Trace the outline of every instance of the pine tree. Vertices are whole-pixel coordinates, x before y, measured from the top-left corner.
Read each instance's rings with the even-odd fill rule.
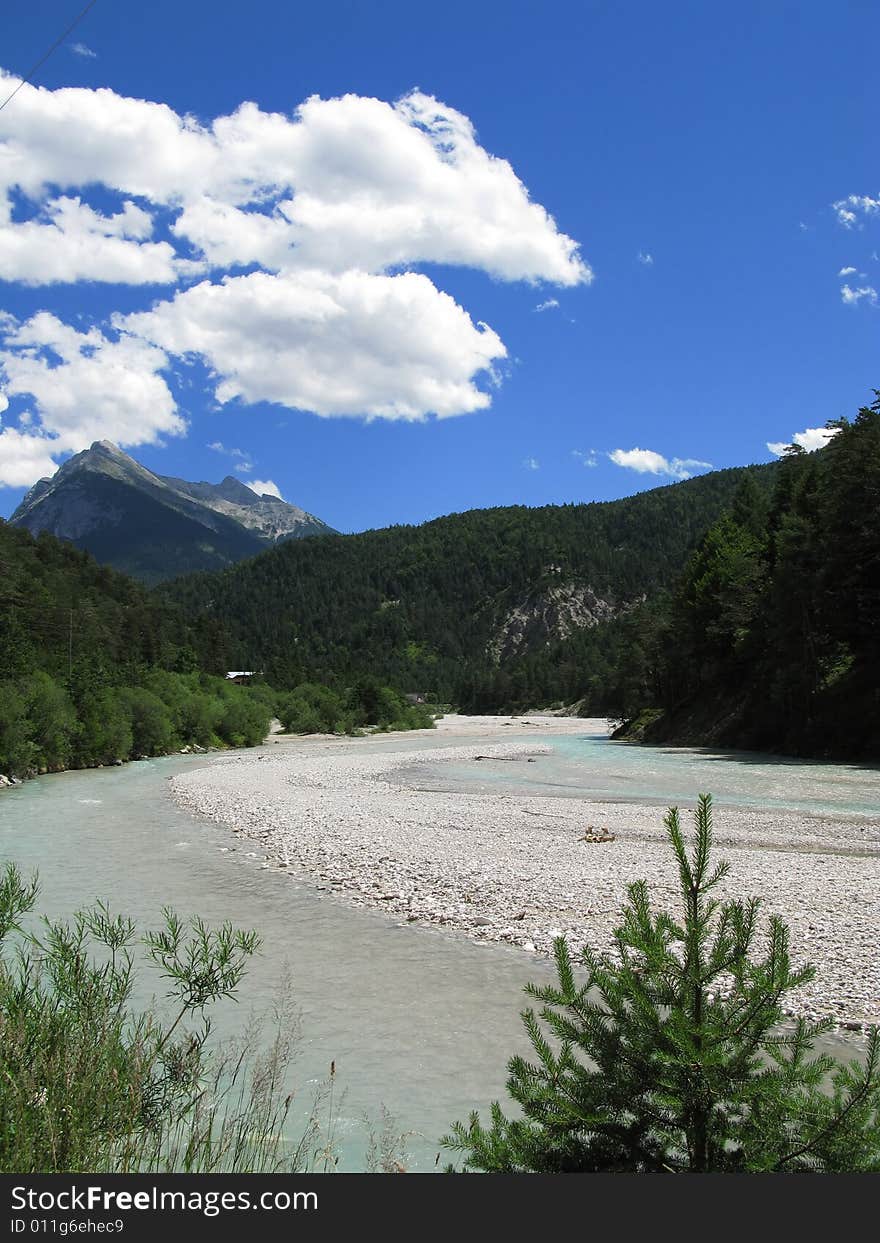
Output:
[[[780,1030],[785,996],[814,977],[813,967],[792,967],[787,926],[775,916],[769,920],[764,949],[757,949],[759,900],[719,902],[712,894],[729,869],[727,864],[712,865],[712,799],[701,795],[696,811],[694,840],[689,854],[676,808],[669,811],[665,824],[678,865],[682,908],[678,919],[651,911],[646,882],[630,885],[613,957],[582,951],[586,980],[578,984],[565,940],[554,942],[558,985],[526,988],[543,1006],[522,1016],[538,1061],[512,1058],[507,1088],[523,1115],[507,1119],[497,1101],[492,1107],[490,1127],[483,1127],[476,1113],[442,1142],[465,1155],[465,1167],[492,1172],[554,1172],[863,1171],[880,1169],[880,1031],[870,1033],[865,1064],[843,1065],[812,1051],[815,1041],[831,1024],[798,1019],[792,1030]]]

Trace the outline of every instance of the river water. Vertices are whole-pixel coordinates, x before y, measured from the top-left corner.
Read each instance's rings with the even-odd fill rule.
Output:
[[[391,1112],[397,1132],[415,1132],[406,1140],[410,1169],[434,1169],[440,1138],[452,1121],[504,1094],[506,1060],[514,1050],[526,1050],[518,1017],[526,981],[548,976],[548,965],[507,947],[479,948],[462,936],[402,926],[383,914],[350,908],[317,892],[312,884],[262,869],[258,861],[241,858],[250,848],[220,826],[193,818],[170,801],[166,778],[206,760],[179,756],[97,770],[50,775],[0,793],[0,858],[41,875],[40,911],[57,917],[100,897],[144,926],[156,926],[163,906],[260,931],[265,946],[240,987],[241,1004],[218,1010],[217,1034],[233,1033],[250,1007],[266,1012],[277,999],[279,981],[289,965],[300,1022],[299,1051],[291,1074],[303,1118],[316,1087],[325,1080],[332,1060],[337,1066],[333,1115],[340,1170],[362,1170],[370,1129],[378,1130],[383,1106]],[[161,980],[154,976],[149,987],[161,994]]]
[[[382,1107],[390,1111],[397,1132],[406,1132],[409,1169],[434,1169],[440,1138],[452,1121],[504,1094],[506,1061],[513,1052],[529,1050],[519,1019],[524,983],[549,979],[550,965],[504,946],[481,947],[452,932],[402,926],[389,916],[344,905],[318,891],[313,883],[263,869],[249,847],[222,827],[190,816],[171,801],[165,784],[172,774],[219,760],[178,756],[107,769],[51,775],[0,793],[0,859],[41,874],[40,911],[61,916],[100,897],[144,926],[156,925],[163,906],[259,931],[265,943],[239,990],[242,1004],[219,1009],[217,1034],[234,1032],[249,1009],[267,1010],[277,998],[279,981],[289,966],[301,1028],[291,1086],[297,1087],[300,1112],[294,1116],[293,1133],[314,1091],[336,1061],[334,1134],[341,1170],[363,1170],[370,1128],[378,1129]],[[781,799],[785,806],[876,816],[880,801],[878,771],[728,758],[613,745],[595,734],[551,739],[517,730],[516,741],[550,742],[553,754],[536,761],[528,792],[584,795],[585,779],[593,796],[692,801],[694,790],[711,789],[721,799]],[[507,782],[523,790],[522,767],[474,764],[442,772],[466,788]],[[461,739],[422,736],[417,746],[461,743]],[[413,744],[405,740],[357,744],[404,750]],[[704,782],[693,764],[712,766]],[[161,993],[161,981],[153,977],[149,988]]]
[[[427,788],[509,793],[684,806],[693,806],[698,793],[709,792],[717,804],[804,812],[813,815],[846,816],[876,822],[880,819],[880,767],[856,764],[834,764],[740,751],[717,751],[700,748],[648,747],[613,741],[595,722],[586,722],[583,733],[526,737],[549,747],[549,754],[537,756],[527,770],[523,764],[489,760],[438,765],[422,764],[411,771],[408,778]],[[512,733],[511,741],[521,742],[526,740]]]

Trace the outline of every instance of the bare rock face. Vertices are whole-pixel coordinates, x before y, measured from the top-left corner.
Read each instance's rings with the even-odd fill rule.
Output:
[[[569,581],[557,581],[535,589],[520,599],[504,616],[488,646],[489,656],[497,663],[503,663],[523,653],[569,637],[575,631],[595,626],[616,616],[623,609],[612,600],[599,597],[588,584]]]
[[[259,495],[233,476],[227,476],[217,485],[202,482],[193,483],[169,477],[162,477],[163,482],[185,495],[207,506],[214,511],[234,519],[269,542],[273,542],[292,537],[331,532],[330,528],[318,518],[304,510],[270,494]]]
[[[218,484],[196,483],[152,473],[109,441],[100,441],[66,461],[52,478],[38,480],[9,520],[36,535],[44,530],[89,551],[95,558],[151,583],[195,570],[217,569],[258,553],[277,541],[334,532],[326,523],[302,509],[271,495],[259,496],[231,475]]]

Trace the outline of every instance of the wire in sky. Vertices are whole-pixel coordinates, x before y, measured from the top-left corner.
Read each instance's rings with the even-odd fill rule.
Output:
[[[37,72],[56,49],[72,32],[93,6],[97,0],[90,0],[71,24],[55,41],[44,55],[35,63],[10,94],[0,105],[0,112],[12,100],[25,83],[29,82],[33,76]]]

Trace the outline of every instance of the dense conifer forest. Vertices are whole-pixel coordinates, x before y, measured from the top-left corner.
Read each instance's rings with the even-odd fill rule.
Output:
[[[828,446],[811,454],[792,448],[779,463],[717,472],[611,503],[471,511],[415,526],[291,542],[221,573],[189,576],[151,592],[67,545],[0,524],[0,773],[57,768],[159,753],[184,743],[257,742],[273,712],[293,731],[426,726],[431,717],[405,693],[482,714],[575,703],[583,714],[619,718],[631,739],[757,748],[813,756],[880,757],[880,398],[853,418],[836,420]],[[242,690],[217,677],[230,668],[259,670],[264,684]]]
[[[404,691],[426,692],[434,701],[457,704],[464,711],[498,711],[581,698],[590,687],[611,706],[618,698],[610,672],[624,661],[620,630],[613,624],[573,630],[566,640],[540,626],[537,616],[561,590],[598,598],[608,616],[627,613],[674,582],[700,537],[728,506],[744,477],[751,476],[758,493],[770,491],[776,468],[772,465],[722,471],[613,502],[536,508],[511,507],[454,514],[419,526],[400,526],[348,536],[327,536],[285,545],[221,573],[188,576],[157,590],[192,616],[203,612],[223,625],[229,636],[231,661],[241,668],[262,668],[272,685],[291,688],[306,679],[340,687],[368,672]],[[522,642],[510,655],[492,653],[493,640],[515,613],[525,618]]]
[[[290,687],[307,678],[338,687],[369,670],[402,690],[422,690],[467,712],[496,712],[577,703],[584,715],[604,715],[628,721],[627,737],[754,748],[815,756],[880,757],[880,407],[877,399],[854,417],[829,423],[835,434],[824,449],[810,453],[793,447],[778,464],[719,472],[606,504],[473,511],[424,524],[287,545],[222,573],[181,579],[165,588],[165,598],[223,624],[235,659],[264,668],[275,685]],[[560,589],[593,593],[606,613],[584,625],[541,627],[542,610]],[[499,639],[513,615],[520,617],[520,642],[507,652]]]
[[[267,688],[241,688],[216,675],[224,671],[225,650],[221,629],[213,619],[189,619],[124,575],[96,564],[89,555],[48,535],[34,536],[0,522],[0,773],[20,776],[42,771],[117,762],[139,755],[161,754],[184,745],[250,745],[264,738],[271,715],[272,695]]]
[[[635,727],[647,740],[715,743],[808,755],[880,758],[880,394],[852,420],[841,419],[829,424],[836,432],[825,448],[811,454],[792,448],[780,463],[773,492],[768,498],[746,477],[731,507],[705,534],[674,592],[645,612],[638,655],[643,686],[621,706],[621,715],[632,715],[639,705],[651,709]]]
[[[45,533],[35,538],[28,532],[0,522],[0,776],[19,777],[69,768],[121,762],[139,756],[165,754],[183,747],[250,746],[263,741],[275,713],[289,731],[354,733],[363,727],[405,729],[431,727],[431,711],[367,675],[358,679],[342,693],[306,683],[279,695],[261,677],[242,687],[226,679],[230,648],[222,623],[203,614],[187,615],[123,574],[97,564],[88,554]]]

